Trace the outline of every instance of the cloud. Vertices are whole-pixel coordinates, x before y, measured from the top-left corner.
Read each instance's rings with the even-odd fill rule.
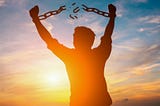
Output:
[[[154,96],[156,97],[150,97],[138,99],[129,99],[127,98],[123,100],[119,101],[118,101],[112,104],[114,105],[111,106],[159,106],[160,104],[159,99],[159,95],[158,97]]]
[[[126,7],[126,5],[133,3],[147,3],[148,0],[139,0],[127,1],[119,0],[117,1],[114,3],[113,3],[116,7],[117,8],[117,12],[115,13],[117,13],[117,17],[122,17],[127,14],[131,14],[130,13],[129,11],[131,10],[126,10],[130,8]]]
[[[145,3],[149,1],[147,0],[132,0],[135,2],[140,3]]]
[[[146,51],[151,51],[157,48],[158,48],[159,45],[155,44],[151,45]]]
[[[131,71],[129,72],[133,72],[131,73],[138,75],[143,75],[148,73],[152,71],[154,68],[159,67],[160,67],[160,64],[158,63],[154,63],[156,64],[144,64],[137,66],[136,66],[131,69],[127,69]]]
[[[132,83],[123,82],[123,84],[125,83],[125,87],[124,84],[123,86],[120,84],[116,85],[118,86],[113,86],[111,90],[110,89],[111,94],[114,99],[114,101],[121,101],[123,97],[124,99],[125,97],[129,99],[130,100],[139,98],[137,99],[144,99],[149,97],[153,97],[160,96],[160,94],[158,93],[160,90],[159,90],[160,88],[159,83],[160,85],[160,80],[156,79],[158,80],[152,81],[148,81],[144,82],[146,81],[139,82],[141,81],[132,82]],[[128,80],[132,78],[132,79],[135,78],[139,78],[137,77],[132,77],[128,79]],[[133,91],[135,92],[130,92]],[[141,80],[140,78],[139,80]]]
[[[126,13],[126,9],[124,8],[125,4],[125,2],[123,1],[117,1],[113,4],[116,6],[117,10],[116,15],[117,13],[117,17],[121,17]]]
[[[0,0],[0,7],[5,5],[6,0]]]
[[[98,34],[98,35],[103,33],[105,28],[99,23],[101,22],[96,21],[98,22],[94,22],[89,25],[89,26],[94,32]]]
[[[157,25],[152,27],[150,26],[146,27],[142,27],[138,29],[138,32],[148,32],[152,34],[159,34],[160,32],[159,28],[160,30],[160,25]]]
[[[121,95],[115,97],[114,94],[118,94],[121,92],[121,94],[124,92],[124,95],[128,95],[129,98],[132,95],[129,95],[132,90],[129,88],[124,88],[122,91],[113,92],[115,87],[116,89],[130,85],[130,86],[133,85],[133,87],[137,83],[149,82],[153,80],[157,80],[158,78],[157,73],[159,73],[160,64],[159,57],[158,59],[160,52],[160,45],[155,43],[151,45],[147,44],[141,39],[133,38],[135,39],[130,39],[117,44],[115,44],[113,45],[112,54],[107,65],[107,67],[109,71],[109,76],[110,78],[109,83],[111,87],[111,91],[114,99],[115,98],[121,97]],[[139,95],[137,94],[131,94],[134,95]],[[130,90],[128,91],[126,91],[126,89]],[[138,87],[134,87],[132,88],[136,88]],[[140,91],[143,92],[143,91],[144,90]]]
[[[142,25],[143,27],[138,28],[138,32],[147,32],[152,35],[155,34],[159,34],[160,32],[159,28],[160,30],[160,16],[144,16],[146,17],[142,17],[137,19],[137,23],[143,24]]]
[[[142,45],[143,41],[141,39],[137,38],[131,38],[133,39],[124,40],[126,41],[114,44],[115,47],[119,49],[127,50],[128,51],[137,52],[137,51]],[[136,42],[136,43],[135,44],[135,42]]]
[[[126,42],[123,42],[122,45],[128,45],[128,47],[123,46],[119,46],[115,48],[113,48],[111,59],[108,61],[110,62],[107,67],[111,67],[109,69],[111,74],[109,74],[110,79],[109,82],[111,95],[114,100],[114,101],[119,100],[123,97],[125,98],[125,97],[129,99],[129,101],[136,97],[141,96],[141,98],[143,98],[147,95],[151,97],[152,96],[157,96],[159,91],[160,86],[155,86],[160,84],[159,76],[157,75],[160,71],[159,72],[160,64],[159,58],[160,49],[160,45],[156,44],[150,45],[151,46],[146,45],[146,43],[139,40],[134,39]],[[124,106],[126,105],[120,104],[116,104],[112,106]],[[136,105],[129,104],[126,106],[134,106]],[[112,46],[115,47],[115,46],[116,45]],[[135,92],[130,92],[133,91]]]
[[[151,47],[146,47],[148,46],[144,44],[142,47],[142,45],[138,47],[137,48],[135,43],[135,46],[130,47],[124,46],[125,47],[117,46],[121,48],[122,48],[122,47],[128,50],[132,50],[128,52],[129,53],[127,57],[124,56],[124,60],[128,61],[128,65],[125,69],[129,71],[127,72],[131,72],[138,75],[143,75],[145,72],[145,74],[151,71],[157,67],[160,67],[159,63],[156,63],[160,61],[157,58],[159,54],[160,45],[155,44],[151,45],[149,46]],[[126,52],[124,55],[126,54],[127,52]],[[139,42],[138,44],[140,44]],[[130,62],[130,66],[129,64]],[[129,59],[126,59],[127,58]]]
[[[51,23],[45,20],[44,19],[43,23],[47,30],[51,33],[54,27],[53,26]]]
[[[138,30],[139,32],[143,32],[147,29],[143,28],[139,28]]]
[[[146,17],[142,17],[137,20],[144,23],[155,24],[160,24],[160,16],[144,16]]]

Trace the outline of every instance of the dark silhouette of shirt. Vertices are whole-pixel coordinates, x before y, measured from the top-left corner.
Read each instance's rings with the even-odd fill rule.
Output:
[[[106,61],[108,58],[110,54],[111,50],[111,38],[106,40],[103,36],[102,38],[101,40],[101,44],[96,48],[85,51],[82,51],[84,52],[75,49],[71,49],[66,47],[61,44],[59,44],[57,40],[53,39],[50,39],[50,42],[48,42],[48,48],[65,63],[66,68],[69,78],[71,86],[71,95],[70,100],[71,98],[71,106],[106,106],[106,104],[110,105],[112,101],[111,100],[109,93],[107,91],[107,87],[106,82],[104,76],[104,69]]]

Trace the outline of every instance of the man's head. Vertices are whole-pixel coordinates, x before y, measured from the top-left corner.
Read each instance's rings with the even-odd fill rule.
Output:
[[[94,32],[90,29],[86,27],[82,26],[79,26],[75,28],[75,30],[73,40],[74,40],[73,43],[75,48],[78,49],[84,50],[91,49],[92,46],[94,42],[95,36]]]

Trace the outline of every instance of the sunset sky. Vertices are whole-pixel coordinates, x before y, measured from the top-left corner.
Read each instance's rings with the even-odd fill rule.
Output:
[[[108,18],[92,13],[88,13],[82,10],[77,14],[78,18],[74,20],[69,17],[69,14],[75,15],[71,11],[76,7],[70,6],[75,2],[81,9],[81,4],[85,4],[89,7],[94,7],[107,12],[107,5],[111,3],[117,7],[117,15],[114,32],[112,37],[113,41],[113,47],[111,55],[106,64],[105,71],[105,77],[108,85],[108,89],[113,100],[113,106],[160,106],[160,0],[78,0],[5,0],[0,0],[0,106],[69,106],[70,89],[68,77],[63,62],[56,57],[52,52],[48,50],[46,45],[40,38],[28,12],[33,6],[38,5],[40,9],[40,15],[48,11],[58,9],[61,5],[66,5],[67,9],[58,15],[50,17],[42,22],[53,36],[61,43],[73,49],[72,39],[75,26],[86,26],[90,28],[95,32],[96,36],[94,47],[98,46],[100,39],[104,32],[105,27],[108,21]]]

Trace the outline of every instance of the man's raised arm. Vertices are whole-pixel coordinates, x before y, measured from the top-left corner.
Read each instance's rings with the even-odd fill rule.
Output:
[[[105,30],[104,35],[101,39],[101,45],[105,44],[104,45],[107,43],[107,44],[113,42],[111,40],[112,32],[113,34],[114,25],[116,14],[116,7],[114,5],[110,4],[108,6],[109,12],[109,16],[110,18]]]
[[[66,60],[67,56],[68,57],[67,53],[68,55],[70,51],[70,49],[66,47],[61,44],[55,39],[53,38],[47,30],[41,23],[38,16],[39,10],[38,6],[33,7],[30,11],[30,16],[31,16],[33,21],[35,24],[39,34],[42,39],[46,42],[48,49],[49,49],[57,56],[62,60]]]
[[[38,6],[33,7],[29,12],[30,12],[30,15],[32,19],[35,24],[39,34],[42,39],[47,43],[49,43],[52,38],[52,37],[45,27],[42,25],[40,21],[38,16],[39,10]]]

